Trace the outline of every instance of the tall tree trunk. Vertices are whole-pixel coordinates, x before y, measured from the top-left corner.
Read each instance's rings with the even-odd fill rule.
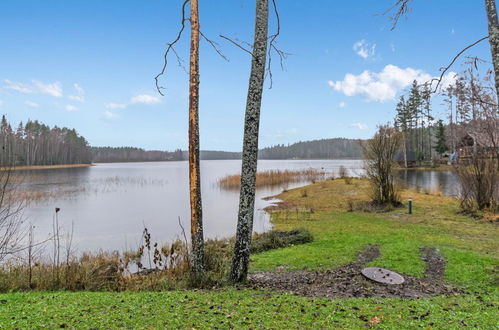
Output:
[[[403,134],[403,140],[404,160],[404,166],[407,170],[408,167],[407,154],[407,138],[406,131],[404,131]]]
[[[192,248],[191,265],[193,275],[197,277],[203,273],[204,269],[204,240],[203,235],[202,212],[200,177],[199,142],[199,122],[198,118],[199,104],[199,28],[198,5],[198,0],[190,0],[190,8],[191,14],[190,18],[191,28],[190,70],[190,80],[189,85],[190,89],[189,100],[189,172],[190,194],[191,216],[191,234]]]
[[[499,101],[499,23],[497,13],[496,4],[495,0],[485,0],[485,4],[487,15],[488,22],[489,40],[491,50],[492,60],[494,68],[495,80],[496,93],[498,97],[498,103]]]
[[[249,262],[250,250],[253,227],[254,206],[255,196],[259,130],[260,112],[264,81],[268,33],[268,0],[256,0],[256,7],[255,30],[251,71],[249,83],[245,116],[240,195],[238,220],[236,238],[230,279],[234,282],[241,282],[246,280]]]

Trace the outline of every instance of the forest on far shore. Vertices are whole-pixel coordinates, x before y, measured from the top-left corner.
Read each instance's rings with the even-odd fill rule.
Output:
[[[17,166],[56,165],[119,162],[175,161],[188,160],[188,152],[178,149],[174,151],[150,150],[134,147],[91,147],[86,139],[74,129],[56,126],[50,127],[38,121],[28,120],[25,124],[19,123],[15,130],[3,115],[0,127],[0,141],[1,145],[0,160],[3,165],[7,164]],[[341,138],[333,138],[293,143],[288,145],[280,144],[259,150],[259,159],[360,159],[362,154],[361,140]],[[241,152],[235,152],[208,150],[201,150],[200,157],[204,160],[214,160],[241,159]]]
[[[298,159],[360,159],[362,154],[361,140],[340,138],[327,139],[299,142],[287,145],[281,144],[264,148],[259,150],[259,159],[271,160]],[[145,150],[140,148],[128,147],[92,147],[93,162],[120,162],[188,160],[188,152],[178,149],[173,152],[153,150]],[[203,160],[218,160],[241,159],[241,152],[234,152],[210,150],[200,150],[200,158]]]

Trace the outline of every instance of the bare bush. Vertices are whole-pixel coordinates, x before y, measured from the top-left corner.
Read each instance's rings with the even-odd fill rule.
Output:
[[[0,169],[0,263],[8,256],[18,251],[19,251],[21,242],[24,236],[23,234],[22,225],[23,221],[22,212],[26,204],[26,199],[18,193],[18,184],[20,183],[12,179],[13,169],[11,166],[1,166]]]
[[[459,91],[460,102],[456,102],[456,118],[459,113],[462,120],[460,127],[464,136],[455,142],[458,147],[459,156],[458,161],[459,165],[455,166],[455,170],[458,176],[461,189],[461,207],[464,211],[472,213],[485,210],[497,212],[499,200],[499,114],[496,90],[494,85],[493,73],[489,70],[483,78],[478,74],[477,65],[484,62],[477,58],[472,58],[467,62],[468,67],[460,76],[458,81],[462,87]]]
[[[339,177],[344,180],[345,184],[351,184],[352,182],[351,178],[348,174],[348,170],[345,166],[341,165],[339,169]]]
[[[455,166],[455,170],[459,178],[461,196],[461,207],[464,211],[471,212],[486,210],[497,212],[499,208],[499,167],[498,160],[494,157],[489,156],[483,149],[479,148],[469,159],[467,163]]]
[[[396,206],[400,204],[399,196],[396,189],[394,172],[396,165],[394,158],[396,153],[399,149],[401,141],[400,133],[394,128],[387,125],[378,126],[378,130],[372,139],[368,140],[363,146],[364,166],[365,172],[371,184],[371,196],[373,204],[384,205],[391,205]]]

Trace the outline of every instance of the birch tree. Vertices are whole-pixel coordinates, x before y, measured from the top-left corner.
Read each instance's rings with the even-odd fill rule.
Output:
[[[489,36],[489,40],[495,76],[495,82],[496,94],[499,101],[499,23],[497,13],[496,4],[496,0],[485,0],[485,6],[487,15]]]
[[[256,0],[256,7],[255,30],[248,92],[245,115],[243,146],[241,180],[238,220],[237,227],[236,239],[230,276],[231,282],[241,282],[246,279],[248,270],[249,262],[251,241],[253,229],[253,223],[255,196],[259,129],[261,102],[262,98],[265,74],[268,34],[269,0]]]

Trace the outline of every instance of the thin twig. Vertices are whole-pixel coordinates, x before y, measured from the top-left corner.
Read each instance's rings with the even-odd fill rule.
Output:
[[[235,41],[228,37],[223,35],[218,35],[222,38],[230,42],[242,50],[248,53],[249,54],[254,57],[254,54],[250,51],[245,48],[239,43],[236,41]]]
[[[394,16],[389,17],[390,21],[392,21],[392,26],[390,30],[394,30],[396,27],[400,18],[407,14],[411,9],[408,5],[412,0],[397,0],[394,5],[385,11],[382,15],[386,15],[391,12],[395,9],[398,8]]]
[[[181,27],[176,38],[172,42],[167,44],[167,48],[164,54],[164,63],[161,71],[155,78],[155,82],[157,90],[160,95],[164,96],[161,90],[166,88],[159,85],[159,77],[164,75],[168,62],[168,55],[171,49],[175,55],[180,66],[181,66],[182,61],[176,52],[173,47],[180,39],[183,32],[185,28],[185,21],[190,19],[185,19],[185,9],[187,4],[190,0],[185,0],[182,6],[182,14]]]
[[[486,36],[469,45],[460,51],[453,59],[448,66],[445,67],[440,69],[441,73],[440,77],[438,78],[433,78],[430,82],[431,85],[435,81],[437,81],[437,85],[433,91],[433,93],[437,92],[439,86],[442,80],[444,75],[456,61],[465,51],[481,42],[481,41],[485,40],[489,38],[489,36]]]
[[[187,253],[186,252],[187,260],[188,264],[190,264],[189,257],[189,248],[188,241],[186,235],[185,230],[181,222],[180,215],[178,218],[178,222],[180,227],[182,231],[182,232],[185,242],[186,249]]]
[[[273,77],[271,68],[272,58],[271,53],[274,49],[279,56],[280,62],[281,70],[284,70],[283,61],[290,54],[286,53],[279,49],[275,46],[275,42],[280,33],[281,28],[280,23],[280,18],[275,0],[272,0],[274,11],[276,17],[277,29],[276,33],[270,36],[269,39],[270,41],[268,51],[268,58],[267,71],[269,75],[270,83],[269,89],[271,89],[273,85]]]
[[[200,30],[200,34],[213,48],[225,61],[229,62],[229,59],[222,53],[220,49],[220,45],[214,41],[207,38]]]

